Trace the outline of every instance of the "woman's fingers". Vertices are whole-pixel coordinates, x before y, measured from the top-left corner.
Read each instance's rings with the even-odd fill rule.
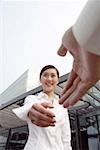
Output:
[[[55,126],[56,119],[55,121],[54,117],[55,115],[49,110],[46,108],[53,108],[52,104],[46,103],[45,102],[43,103],[39,104],[41,103],[35,103],[30,110],[28,114],[28,116],[32,122],[33,123],[36,125],[43,127],[50,126]]]
[[[55,114],[46,108],[53,108],[53,105],[49,103],[45,102],[44,102],[40,104],[38,103],[39,104],[35,104],[34,103],[33,108],[42,114],[46,114],[44,115],[51,117],[55,117]]]
[[[32,120],[32,123],[36,125],[41,127],[45,127],[52,126],[52,127],[56,125],[53,123],[47,122],[43,120],[36,120],[38,121]]]

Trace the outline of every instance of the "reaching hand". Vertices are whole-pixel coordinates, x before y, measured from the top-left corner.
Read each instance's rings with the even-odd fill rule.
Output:
[[[69,51],[73,57],[73,67],[68,79],[68,80],[62,92],[61,97],[59,101],[60,104],[64,104],[63,105],[65,108],[73,105],[78,101],[79,101],[82,96],[100,79],[100,56],[94,54],[89,52],[81,47],[77,42],[73,34],[72,28],[70,28],[66,33],[66,40],[64,39],[62,44],[58,51],[58,55],[63,56],[64,56],[68,53],[66,52]],[[65,47],[64,45],[66,45],[66,49]]]
[[[55,116],[50,110],[52,108],[53,108],[52,104],[44,102],[45,103],[37,103],[33,104],[33,105],[28,114],[28,116],[33,124],[34,124],[41,127],[55,126],[55,122],[56,122],[54,118]],[[51,108],[49,110],[47,108]]]

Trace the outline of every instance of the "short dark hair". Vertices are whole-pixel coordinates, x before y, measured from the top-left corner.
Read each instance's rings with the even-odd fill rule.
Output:
[[[45,70],[46,71],[48,69],[55,69],[57,73],[58,79],[59,77],[59,72],[57,68],[55,66],[51,65],[47,65],[43,67],[40,72],[40,78],[41,80],[41,76]]]

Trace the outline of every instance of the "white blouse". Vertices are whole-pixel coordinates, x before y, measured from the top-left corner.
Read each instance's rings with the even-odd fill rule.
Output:
[[[46,102],[50,102],[47,95],[44,93],[42,92],[38,94],[38,96],[33,95],[29,95],[25,100],[24,106],[14,109],[13,110],[14,113],[21,119],[27,121],[29,129],[29,135],[28,140],[25,146],[24,150],[71,150],[70,139],[71,141],[71,136],[69,120],[68,114],[67,110],[60,105],[58,101],[59,99],[57,95],[56,94],[54,99],[53,100],[54,109],[53,107],[52,111],[53,111],[55,115],[56,123],[54,127],[40,127],[33,124],[32,123],[28,117],[27,115],[30,109],[34,103],[40,103],[45,101]]]

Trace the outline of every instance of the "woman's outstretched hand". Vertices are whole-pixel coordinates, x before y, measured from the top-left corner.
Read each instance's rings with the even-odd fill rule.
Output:
[[[33,104],[33,105],[30,110],[28,114],[28,116],[33,124],[34,124],[41,127],[55,126],[55,124],[56,120],[54,118],[55,116],[53,112],[49,110],[53,108],[53,105],[49,103],[45,102],[42,103],[37,103]]]

